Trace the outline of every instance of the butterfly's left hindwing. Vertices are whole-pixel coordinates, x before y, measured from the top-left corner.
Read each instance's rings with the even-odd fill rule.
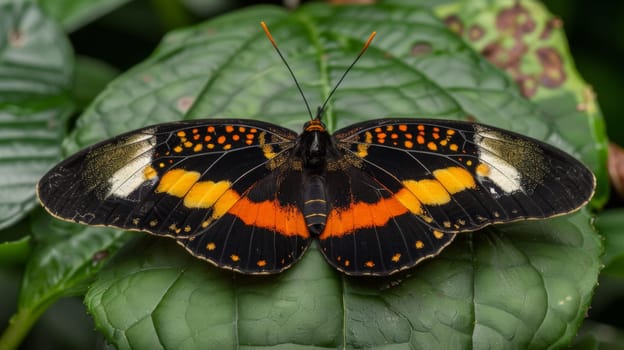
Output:
[[[222,217],[253,184],[273,171],[293,146],[297,135],[292,131],[259,121],[233,120],[197,120],[156,125],[122,135],[83,150],[65,160],[48,172],[38,184],[38,196],[44,207],[53,215],[63,219],[87,224],[112,226],[179,238],[196,236],[214,221]]]

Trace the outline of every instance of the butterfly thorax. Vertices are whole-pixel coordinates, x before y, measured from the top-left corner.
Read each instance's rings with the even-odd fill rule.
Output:
[[[303,166],[302,197],[303,206],[302,211],[308,228],[312,234],[317,235],[321,234],[325,226],[329,207],[327,201],[327,194],[325,182],[325,175],[327,171],[327,166],[328,158],[332,158],[336,157],[336,149],[331,136],[327,131],[324,124],[318,119],[314,119],[305,124],[303,132],[299,137],[295,156],[301,158]]]

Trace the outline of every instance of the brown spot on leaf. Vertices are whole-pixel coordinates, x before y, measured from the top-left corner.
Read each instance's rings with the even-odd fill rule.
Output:
[[[432,51],[432,47],[431,44],[424,42],[418,42],[420,43],[415,43],[412,47],[410,52],[412,56],[422,56],[428,54]]]
[[[189,96],[184,96],[186,97],[182,97],[177,100],[177,109],[182,112],[186,112],[190,109],[193,104],[195,100],[194,98]]]
[[[462,35],[463,35],[463,23],[462,23],[460,18],[456,15],[448,15],[444,20],[444,21],[446,25],[449,29],[457,34]]]
[[[109,252],[106,250],[101,250],[92,255],[92,260],[93,264],[96,264],[104,260],[109,256]]]
[[[469,29],[468,32],[468,36],[469,40],[473,41],[477,41],[481,39],[485,34],[485,29],[481,26],[477,24],[473,24]]]
[[[13,30],[8,33],[8,39],[10,46],[15,47],[23,47],[25,43],[25,36],[22,31],[18,30]]]
[[[619,197],[624,198],[624,149],[618,145],[610,142],[608,150],[608,170],[610,181]]]
[[[548,39],[551,35],[553,31],[554,30],[559,29],[563,27],[563,21],[558,17],[554,17],[546,22],[546,24],[543,30],[540,34],[539,39],[544,40]]]
[[[528,98],[533,97],[537,91],[538,85],[537,79],[533,76],[529,75],[520,75],[515,77],[515,81],[519,86],[523,95]]]
[[[499,31],[511,34],[513,37],[518,38],[535,30],[536,25],[529,11],[517,2],[512,7],[502,10],[498,15],[496,21],[497,28]]]
[[[538,59],[543,68],[540,78],[540,84],[547,87],[554,88],[558,87],[564,83],[566,79],[566,75],[563,66],[563,60],[557,51],[551,47],[545,47],[537,49],[536,53]]]
[[[497,66],[501,68],[506,69],[519,66],[523,55],[528,51],[528,46],[520,41],[513,41],[513,45],[508,47],[504,44],[512,43],[500,40],[487,45],[481,52],[484,57]]]

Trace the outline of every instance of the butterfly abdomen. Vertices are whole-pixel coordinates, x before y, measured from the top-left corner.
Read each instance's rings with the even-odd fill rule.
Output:
[[[325,226],[328,212],[328,206],[326,200],[325,181],[323,177],[318,175],[310,175],[303,183],[303,212],[307,227],[312,235],[320,235]]]

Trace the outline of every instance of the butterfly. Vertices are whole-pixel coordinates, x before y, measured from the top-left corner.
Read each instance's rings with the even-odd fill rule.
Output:
[[[104,225],[173,238],[191,254],[219,267],[247,274],[274,274],[287,269],[300,259],[314,240],[318,240],[320,250],[331,265],[348,275],[389,275],[414,266],[425,259],[437,255],[461,232],[471,232],[492,224],[553,217],[575,211],[589,201],[595,189],[595,176],[580,162],[563,151],[537,140],[495,127],[471,122],[429,119],[379,119],[356,123],[330,134],[322,121],[323,105],[299,133],[277,125],[256,120],[222,119],[191,120],[154,125],[120,135],[79,151],[51,169],[37,184],[38,198],[48,212],[58,218],[89,225]],[[271,35],[263,23],[267,35],[280,55]],[[354,64],[371,41],[373,33]]]

